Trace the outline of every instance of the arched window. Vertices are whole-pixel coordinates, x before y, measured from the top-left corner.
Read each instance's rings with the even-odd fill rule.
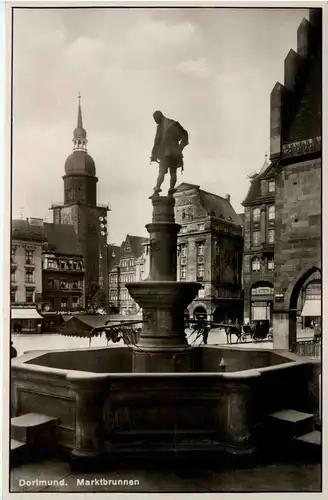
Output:
[[[257,207],[253,209],[253,222],[259,222],[260,218],[260,209],[261,208]]]
[[[260,259],[257,257],[255,257],[252,261],[252,271],[257,272],[261,271],[260,270]]]
[[[271,207],[270,205],[268,212],[268,216],[269,220],[274,220],[275,218],[275,207],[273,204]]]

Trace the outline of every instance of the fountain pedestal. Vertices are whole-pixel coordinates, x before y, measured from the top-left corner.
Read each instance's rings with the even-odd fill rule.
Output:
[[[153,210],[153,216],[152,223],[145,226],[150,235],[150,271],[149,278],[143,282],[127,284],[130,294],[143,310],[143,318],[145,322],[138,343],[134,348],[134,355],[133,372],[188,372],[193,371],[193,350],[187,341],[184,329],[184,312],[187,306],[196,296],[202,285],[191,282],[177,282],[177,235],[182,226],[175,223],[174,214],[174,205],[175,201],[173,197],[161,197],[157,196],[152,198]]]

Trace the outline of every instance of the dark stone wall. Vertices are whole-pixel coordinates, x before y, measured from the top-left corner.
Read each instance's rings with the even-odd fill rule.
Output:
[[[285,293],[285,308],[289,307],[291,287],[302,275],[314,266],[321,268],[321,159],[287,165],[283,167],[277,179],[276,214],[276,228],[275,263],[275,293]]]

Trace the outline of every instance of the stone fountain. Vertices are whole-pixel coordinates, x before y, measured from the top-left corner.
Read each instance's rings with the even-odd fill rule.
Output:
[[[174,197],[152,196],[153,213],[152,222],[146,226],[150,236],[150,274],[148,280],[127,285],[130,294],[143,309],[143,329],[137,344],[133,347],[116,345],[102,348],[48,351],[31,351],[12,360],[11,393],[11,416],[30,420],[29,414],[41,414],[57,425],[53,437],[55,448],[70,452],[75,464],[90,471],[90,463],[103,464],[108,460],[115,464],[118,458],[137,460],[141,457],[183,458],[201,461],[210,456],[213,461],[224,455],[223,461],[248,465],[256,456],[259,448],[271,431],[266,427],[269,415],[288,406],[298,411],[313,413],[317,412],[319,392],[317,385],[320,361],[299,359],[291,353],[208,345],[195,347],[188,344],[184,329],[184,310],[196,295],[201,286],[197,283],[176,281],[177,261],[177,235],[180,229],[174,218]],[[14,432],[17,427],[17,419],[16,426],[12,424],[12,438],[18,439]],[[225,361],[225,372],[222,372],[222,357]]]
[[[177,282],[177,235],[182,227],[175,223],[174,209],[175,201],[173,196],[152,196],[153,212],[152,223],[145,225],[150,235],[150,272],[147,280],[137,283],[131,283],[126,285],[131,296],[143,310],[143,329],[138,343],[133,350],[133,372],[187,372],[194,371],[193,348],[188,345],[184,328],[184,310],[195,297],[201,287],[200,283],[188,282]]]

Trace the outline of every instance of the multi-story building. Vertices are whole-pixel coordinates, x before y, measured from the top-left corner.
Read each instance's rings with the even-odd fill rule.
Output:
[[[73,134],[73,152],[67,159],[65,163],[64,188],[64,203],[52,203],[53,219],[54,224],[68,224],[74,227],[84,259],[85,273],[85,302],[87,307],[95,294],[100,290],[104,291],[108,303],[107,223],[108,206],[97,204],[97,183],[96,170],[94,161],[87,151],[87,133],[83,127],[81,106],[79,99],[77,127]]]
[[[41,318],[37,308],[38,303],[41,307],[42,293],[42,245],[44,241],[44,235],[42,229],[39,225],[39,219],[32,219],[26,220],[12,220],[12,227],[11,256],[11,317],[12,321],[11,328],[13,332],[41,332]]]
[[[144,244],[148,242],[148,238],[133,236],[128,234],[125,240],[121,245],[119,254],[120,258],[119,263],[113,267],[109,274],[109,303],[115,305],[117,311],[121,314],[134,314],[139,312],[139,307],[129,294],[128,290],[125,285],[127,283],[133,282],[137,280],[137,260],[144,254]]]
[[[322,124],[321,120],[322,70],[322,9],[310,9],[309,20],[304,19],[298,28],[297,37],[297,52],[291,50],[285,60],[284,85],[277,83],[271,92],[271,128],[270,157],[273,162],[278,162],[276,181],[276,239],[274,255],[275,276],[274,303],[274,347],[295,349],[297,329],[302,327],[302,316],[316,318],[321,315],[321,148]]]
[[[275,181],[277,162],[267,163],[267,157],[259,173],[252,176],[249,190],[243,204],[245,208],[243,225],[244,247],[243,283],[244,291],[244,323],[255,320],[269,320],[272,324],[272,316],[274,293],[274,259],[275,237],[275,202],[276,186]]]
[[[231,204],[229,194],[224,198],[202,190],[196,185],[184,183],[177,187],[175,195],[175,214],[176,222],[182,226],[178,236],[178,260],[177,277],[178,281],[198,281],[204,286],[199,292],[198,297],[188,306],[188,314],[193,317],[200,315],[206,315],[208,319],[217,322],[242,321],[243,311],[242,286],[242,266],[243,244],[241,221]]]
[[[43,245],[42,255],[43,309],[47,311],[66,312],[74,312],[84,309],[84,271],[83,254],[79,247],[78,239],[73,227],[69,225],[44,223],[43,227],[46,241]]]

